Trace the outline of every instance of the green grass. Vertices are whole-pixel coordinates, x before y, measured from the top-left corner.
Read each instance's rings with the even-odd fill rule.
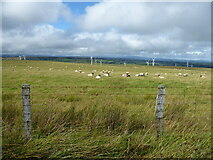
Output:
[[[211,158],[211,70],[206,68],[196,68],[164,67],[160,67],[129,65],[125,67],[121,65],[94,65],[56,62],[34,61],[3,60],[2,104],[3,124],[3,158],[28,158],[32,157],[55,158],[167,158]],[[31,96],[33,128],[33,136],[31,140],[24,139],[23,134],[21,87],[22,84],[31,84]],[[165,84],[166,88],[165,112],[164,125],[164,133],[162,137],[158,139],[156,137],[155,120],[155,107],[158,84]],[[97,70],[96,75],[103,70],[114,70],[110,77],[104,77],[100,79],[86,76],[94,70]],[[135,77],[134,75],[143,72],[149,72],[148,77]],[[129,79],[120,75],[128,71],[132,75]],[[188,73],[189,77],[180,77],[176,76],[179,72],[184,73]],[[75,73],[75,69],[82,69],[86,74]],[[167,79],[160,79],[154,74],[160,73]],[[205,73],[206,79],[199,78],[200,72]],[[53,71],[48,69],[53,67]]]

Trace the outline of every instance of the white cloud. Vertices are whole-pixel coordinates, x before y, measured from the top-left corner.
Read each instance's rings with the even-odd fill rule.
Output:
[[[78,17],[77,26],[79,27],[78,32],[73,32],[72,29],[66,30],[59,29],[49,24],[63,18],[71,21],[71,11],[64,3],[19,3],[19,5],[12,3],[9,4],[5,3],[3,7],[3,53],[17,53],[21,51],[25,51],[30,54],[51,55],[79,55],[108,56],[138,55],[147,57],[152,56],[168,58],[184,58],[207,59],[211,57],[210,34],[210,15],[211,17],[210,3],[112,3],[102,2],[89,7],[88,6],[85,14]]]
[[[39,24],[43,24],[57,21],[59,17],[67,20],[71,19],[71,12],[67,6],[62,3],[49,3],[45,2],[39,3],[33,2],[29,3],[24,3],[18,2],[20,3],[3,3],[3,16],[2,14],[3,22],[3,29],[5,30],[12,29],[25,28],[33,26]]]
[[[99,3],[93,6],[87,7],[85,16],[84,14],[79,21],[79,26],[84,30],[98,32],[107,31],[112,28],[115,28],[123,32],[127,33],[134,33],[146,35],[152,35],[160,33],[169,34],[174,39],[197,41],[206,40],[210,40],[210,36],[211,16],[211,7],[210,3],[116,3],[102,2],[104,3]]]

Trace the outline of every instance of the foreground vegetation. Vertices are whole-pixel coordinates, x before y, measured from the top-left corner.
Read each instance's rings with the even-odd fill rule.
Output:
[[[24,61],[12,60],[10,61],[3,61],[3,91],[2,100],[3,104],[2,108],[3,120],[3,158],[24,158],[35,157],[58,158],[211,158],[211,69],[200,68],[160,67],[129,65],[126,67],[119,65],[96,65],[38,61]],[[23,138],[22,123],[22,112],[21,89],[22,84],[31,84],[31,96],[33,127],[33,136],[31,140],[26,140]],[[157,139],[155,127],[155,107],[158,84],[165,84],[166,88],[165,116],[164,121],[164,133],[162,137]],[[95,75],[104,70],[109,70],[113,72],[110,77],[102,77],[100,80],[86,75],[96,69]],[[120,75],[128,71],[132,75],[143,72],[147,72],[150,74],[145,77],[139,77],[131,76],[129,79]],[[189,77],[183,77],[175,76],[179,73],[188,73]],[[162,80],[154,74],[159,73],[166,78]],[[81,74],[73,71],[80,69],[87,73]],[[201,71],[207,78],[200,78]]]

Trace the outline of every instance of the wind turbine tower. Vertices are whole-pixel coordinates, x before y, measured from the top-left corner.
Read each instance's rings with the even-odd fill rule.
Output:
[[[152,58],[153,61],[152,62],[153,67],[155,64],[155,58]]]
[[[91,65],[93,65],[93,57],[91,55]]]
[[[189,61],[187,61],[187,67],[189,67]]]
[[[126,68],[126,64],[127,64],[125,60],[124,65]]]

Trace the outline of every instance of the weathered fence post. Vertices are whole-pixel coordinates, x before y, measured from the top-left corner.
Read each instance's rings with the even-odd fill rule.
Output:
[[[32,135],[31,136],[32,131],[32,127],[31,112],[30,97],[30,85],[26,84],[25,84],[23,85],[22,86],[22,95],[23,109],[23,113],[24,129],[24,134],[25,138],[30,139]]]
[[[163,115],[164,109],[165,93],[165,86],[163,85],[159,85],[158,88],[158,93],[156,101],[156,108],[155,112],[156,116],[156,125],[157,133],[157,137],[160,137],[162,135],[163,131],[163,117],[164,119]]]

